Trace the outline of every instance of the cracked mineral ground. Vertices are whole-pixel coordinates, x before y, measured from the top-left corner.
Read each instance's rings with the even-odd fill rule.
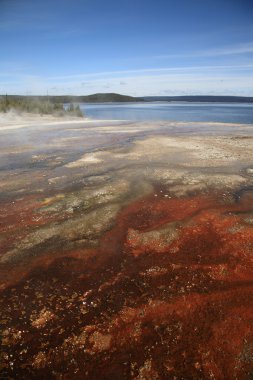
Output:
[[[90,380],[228,379],[249,380],[253,377],[253,125],[210,123],[182,123],[162,122],[146,123],[91,121],[52,123],[45,121],[39,124],[4,125],[0,130],[0,222],[1,357],[0,362],[1,379]]]

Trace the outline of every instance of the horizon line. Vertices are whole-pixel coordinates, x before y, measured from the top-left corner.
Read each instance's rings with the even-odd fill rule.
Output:
[[[220,95],[214,94],[198,94],[170,95],[153,95],[135,96],[124,94],[113,92],[96,92],[98,93],[93,93],[86,95],[76,95],[64,94],[50,95],[46,94],[42,95],[34,94],[10,94],[6,93],[4,94],[0,94],[0,97],[12,96],[33,97],[49,97],[47,98],[54,97],[85,97],[97,95],[119,95],[125,97],[129,97],[138,99],[151,97],[152,98],[166,98],[187,97],[216,97],[243,98],[252,98],[253,100],[253,96],[237,95],[228,95],[224,94]]]

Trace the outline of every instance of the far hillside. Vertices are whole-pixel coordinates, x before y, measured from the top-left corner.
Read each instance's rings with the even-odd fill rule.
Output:
[[[228,96],[224,95],[220,96],[212,95],[200,95],[178,96],[152,96],[136,97],[114,93],[96,93],[94,94],[81,96],[67,95],[53,96],[55,95],[47,96],[34,96],[12,95],[8,95],[8,102],[25,102],[26,104],[30,103],[34,103],[43,105],[47,104],[54,104],[57,109],[57,104],[67,104],[71,103],[75,104],[86,103],[116,103],[139,102],[153,102],[157,101],[170,102],[199,102],[206,103],[204,102],[219,103],[253,103],[253,97],[233,96]],[[7,95],[0,95],[0,103],[4,101]]]
[[[175,101],[180,102],[210,102],[235,103],[253,103],[253,97],[233,96],[220,96],[212,95],[214,96],[208,95],[193,95],[191,96],[145,96],[143,99],[146,101],[164,101],[171,102]]]
[[[144,101],[144,99],[142,98],[135,97],[124,95],[113,93],[99,93],[95,94],[82,96],[72,96],[68,95],[54,96],[32,96],[12,95],[8,95],[8,99],[13,99],[19,101],[25,99],[29,101],[39,101],[43,102],[48,101],[54,103],[98,103],[121,102],[133,102]]]

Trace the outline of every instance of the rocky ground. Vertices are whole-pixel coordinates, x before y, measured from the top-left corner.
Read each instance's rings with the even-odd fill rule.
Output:
[[[0,263],[1,315],[2,332],[1,367],[2,378],[25,379],[249,379],[253,376],[253,263],[252,259],[253,245],[253,126],[212,123],[165,123],[95,122],[39,123],[34,121],[30,124],[3,124],[0,129],[1,195]]]

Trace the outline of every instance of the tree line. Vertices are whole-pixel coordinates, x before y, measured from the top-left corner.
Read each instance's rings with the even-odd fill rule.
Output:
[[[63,103],[53,102],[46,99],[33,98],[23,97],[14,97],[6,95],[0,97],[0,111],[5,113],[11,111],[9,110],[14,110],[18,112],[22,112],[33,113],[44,115],[50,115],[63,116],[68,115],[73,116],[84,117],[83,113],[80,108],[79,104],[71,103],[65,106]]]

